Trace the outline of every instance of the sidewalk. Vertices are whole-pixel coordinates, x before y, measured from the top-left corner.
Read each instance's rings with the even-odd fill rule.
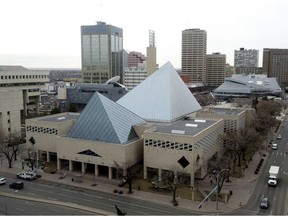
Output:
[[[218,212],[229,212],[236,209],[240,208],[246,204],[250,196],[253,191],[256,184],[256,180],[258,175],[254,174],[254,172],[261,158],[259,154],[255,154],[249,164],[241,178],[236,178],[230,177],[231,182],[227,183],[225,182],[223,186],[222,190],[232,190],[233,194],[232,195],[226,204],[222,202],[218,201]],[[116,186],[116,182],[96,177],[95,179],[89,178],[83,178],[83,182],[81,183],[73,181],[71,177],[59,178],[62,176],[58,173],[54,174],[43,173],[41,173],[42,177],[38,180],[44,180],[62,183],[95,190],[107,192],[113,194],[114,185]],[[120,188],[123,192],[122,196],[127,196],[150,201],[164,204],[168,205],[172,205],[171,202],[172,197],[170,196],[147,192],[143,191],[135,190],[134,189],[132,194],[128,194],[128,188]],[[197,211],[205,213],[212,212],[216,212],[216,202],[208,200],[208,202],[204,203],[200,209],[198,207],[200,203],[199,201],[193,201],[185,199],[180,199],[178,207]],[[8,168],[7,162],[3,161],[3,164],[0,165],[2,171],[16,174],[22,170],[21,162],[16,164],[13,164],[13,168]],[[210,180],[208,177],[203,180],[199,181],[198,188],[201,191],[211,191],[212,187],[210,184]],[[262,157],[265,159],[264,164],[266,162],[266,158]]]

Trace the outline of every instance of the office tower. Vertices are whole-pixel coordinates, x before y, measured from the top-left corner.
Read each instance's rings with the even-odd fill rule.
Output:
[[[205,30],[197,29],[187,29],[183,31],[182,32],[182,74],[185,75],[189,75],[190,78],[190,82],[196,83],[197,82],[206,82],[206,52],[207,38],[207,34]]]
[[[264,48],[263,51],[263,63],[262,61],[263,66],[262,67],[263,73],[266,73],[268,77],[275,77],[281,87],[287,87],[288,85],[288,49],[276,49]]]
[[[218,87],[224,83],[225,70],[226,64],[226,55],[218,52],[216,53],[209,54],[207,55],[206,64],[206,71],[207,85],[210,87]]]
[[[104,22],[97,22],[97,25],[81,26],[81,43],[82,65],[83,83],[105,83],[109,79],[115,76],[120,76],[120,82],[124,81],[123,80],[123,29],[110,25],[108,25]]]
[[[234,67],[258,67],[259,51],[254,49],[248,49],[240,48],[240,50],[235,50],[234,53]]]
[[[146,60],[147,68],[147,76],[151,75],[153,73],[157,70],[158,67],[157,62],[157,56],[155,42],[155,31],[149,30],[149,47],[146,48],[147,56]]]

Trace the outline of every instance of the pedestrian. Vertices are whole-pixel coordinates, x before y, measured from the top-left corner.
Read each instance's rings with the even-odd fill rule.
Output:
[[[210,183],[211,186],[213,182],[211,178]]]

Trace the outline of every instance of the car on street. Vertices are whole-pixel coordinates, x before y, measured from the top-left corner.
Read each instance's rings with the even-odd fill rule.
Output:
[[[275,150],[277,150],[278,146],[276,143],[273,143],[272,145],[272,149]]]
[[[36,173],[31,171],[22,171],[17,174],[17,178],[28,180],[33,180],[37,178],[36,175]]]
[[[267,209],[269,206],[269,199],[266,197],[262,199],[260,204],[260,208],[262,208]]]
[[[282,138],[281,134],[278,134],[276,138],[278,139],[282,139]]]
[[[0,185],[2,185],[6,184],[6,179],[2,177],[0,177]]]
[[[11,182],[13,183],[9,184],[9,187],[12,189],[17,189],[17,190],[25,188],[24,187],[24,183],[21,181],[17,181],[15,182]]]

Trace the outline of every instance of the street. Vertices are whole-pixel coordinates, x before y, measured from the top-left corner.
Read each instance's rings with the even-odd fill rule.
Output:
[[[288,130],[288,126],[287,122],[283,122],[277,133],[282,135],[282,139],[275,139],[274,142],[278,144],[278,149],[276,150],[269,149],[270,153],[265,159],[266,161],[265,166],[261,167],[261,171],[257,180],[257,183],[252,195],[246,205],[242,208],[233,212],[236,214],[240,214],[244,215],[249,214],[282,215],[286,215],[287,211],[287,196],[288,188],[287,190],[288,180],[288,154],[285,153],[288,147],[287,144],[288,135],[287,130]],[[272,187],[268,186],[268,175],[269,169],[271,165],[280,166],[280,179],[277,187]],[[270,205],[268,209],[260,209],[260,202],[263,197],[269,197]]]

